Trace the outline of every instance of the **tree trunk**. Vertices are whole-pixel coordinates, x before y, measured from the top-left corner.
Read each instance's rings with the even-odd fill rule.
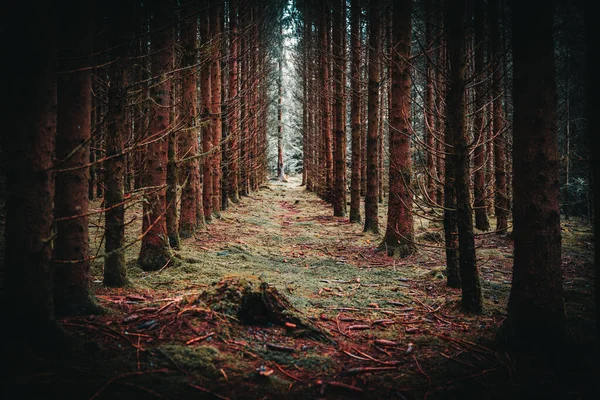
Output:
[[[489,14],[490,28],[490,43],[493,66],[492,85],[492,89],[494,117],[493,121],[494,131],[494,138],[493,143],[494,147],[495,177],[495,212],[497,221],[496,230],[500,233],[505,233],[508,226],[508,208],[505,165],[505,149],[502,95],[502,68],[501,60],[503,56],[502,50],[500,44],[500,31],[499,22],[500,16],[499,11],[500,5],[499,0],[490,0],[490,10]]]
[[[108,90],[108,103],[107,126],[105,144],[106,148],[105,177],[105,209],[105,244],[104,285],[114,287],[122,287],[127,283],[124,247],[125,244],[124,197],[125,160],[124,156],[127,110],[127,88],[128,84],[127,69],[127,58],[129,54],[129,43],[123,43],[124,38],[130,41],[133,33],[130,29],[132,25],[130,20],[135,8],[135,1],[129,0],[108,3],[114,8],[109,8],[113,14],[109,16],[108,27],[110,40],[109,45],[113,50],[111,58],[115,60],[109,68],[110,84]]]
[[[145,271],[161,269],[170,260],[171,256],[167,232],[166,219],[166,196],[168,149],[168,143],[167,138],[170,127],[170,100],[171,82],[167,77],[167,73],[171,71],[173,55],[173,34],[171,26],[172,20],[170,16],[174,9],[173,4],[169,1],[162,1],[154,4],[153,22],[152,31],[156,33],[151,37],[153,60],[151,67],[151,74],[155,80],[150,90],[150,96],[153,102],[147,138],[150,143],[147,147],[147,154],[143,182],[147,203],[143,223],[143,238],[138,263]]]
[[[207,223],[212,222],[213,200],[213,175],[212,170],[214,167],[213,157],[214,159],[211,120],[211,66],[209,49],[206,49],[202,55],[202,62],[200,74],[201,86],[201,140],[203,157],[202,170],[202,201],[204,218]],[[204,0],[203,7],[205,11],[200,14],[200,34],[203,47],[208,47],[210,42],[210,35],[209,12],[206,11],[209,4],[209,0]]]
[[[185,128],[179,135],[179,155],[184,161],[180,164],[183,183],[181,195],[181,207],[179,225],[179,233],[182,238],[190,238],[196,230],[204,226],[204,216],[200,186],[199,162],[197,158],[199,149],[198,142],[199,136],[198,111],[197,70],[195,66],[197,62],[198,41],[197,37],[198,31],[198,16],[193,16],[183,20],[181,37],[183,50],[183,68],[189,68],[183,71],[182,84],[182,117]],[[196,11],[196,7],[192,7],[188,10],[193,15]]]
[[[473,124],[476,146],[474,154],[474,191],[475,225],[478,230],[486,231],[490,229],[485,201],[486,196],[485,189],[485,137],[484,116],[486,99],[484,83],[485,71],[484,57],[485,49],[485,45],[484,30],[485,26],[484,15],[484,3],[477,1],[474,2],[475,36],[475,81],[478,83],[475,88],[475,114]]]
[[[351,172],[351,190],[350,213],[349,218],[350,222],[361,223],[360,200],[361,160],[361,149],[362,145],[361,134],[362,130],[361,125],[361,111],[360,113],[362,99],[360,82],[361,78],[361,35],[360,30],[361,0],[351,0],[351,53],[352,57],[351,66],[351,150],[352,157]]]
[[[478,269],[477,270],[474,238],[470,189],[470,178],[468,137],[465,96],[466,48],[465,44],[466,36],[466,11],[465,2],[461,0],[451,0],[446,3],[446,35],[450,71],[446,107],[447,128],[452,139],[454,164],[454,182],[456,197],[456,217],[458,232],[458,250],[459,268],[462,291],[462,308],[466,311],[478,313],[482,311],[482,300]]]
[[[330,37],[328,27],[329,29],[330,10],[324,2],[322,14],[319,19],[319,30],[321,42],[321,70],[322,100],[321,105],[322,113],[321,128],[323,140],[324,167],[323,171],[324,175],[324,180],[322,190],[322,196],[325,201],[330,201],[332,192],[333,161],[332,146],[331,117],[331,98],[330,91],[331,87],[330,78],[331,64],[330,66],[329,43]]]
[[[365,219],[364,231],[379,234],[378,211],[378,159],[377,154],[379,126],[379,91],[380,79],[379,62],[380,40],[380,0],[370,0],[368,13],[369,21],[368,29],[369,33],[369,70],[368,93],[368,124],[366,158],[366,176]]]
[[[445,154],[443,160],[443,168],[438,168],[439,174],[443,173],[444,181],[444,189],[443,193],[444,205],[443,223],[446,253],[446,267],[447,283],[450,288],[460,288],[461,284],[459,271],[458,248],[459,244],[456,209],[456,162],[456,153],[453,145],[454,141],[453,132],[448,123],[447,113],[449,112],[448,108],[448,96],[445,82],[437,81],[441,88],[437,91],[445,96],[444,106],[446,107],[444,119],[444,138],[443,142]],[[440,50],[439,59],[439,70],[438,77],[443,79],[448,72],[448,66],[442,50]],[[447,48],[447,39],[443,42]],[[444,19],[440,16],[440,22]]]
[[[333,204],[334,216],[345,217],[347,212],[346,195],[346,133],[345,129],[346,119],[346,105],[344,93],[344,77],[346,64],[344,38],[346,34],[345,11],[345,0],[339,0],[335,2],[333,9],[333,51],[334,91],[334,107],[335,121],[334,132],[335,171],[333,190]]]
[[[88,4],[70,3],[59,11],[59,17],[67,18],[65,12],[73,7],[78,11],[78,18],[61,21],[61,28],[58,43],[59,71],[57,83],[57,129],[56,146],[57,172],[55,176],[55,208],[54,212],[57,232],[54,244],[54,257],[55,273],[54,292],[55,310],[58,315],[83,315],[100,310],[90,289],[88,215],[89,167],[84,167],[89,163],[91,128],[92,76],[89,67],[91,63],[90,57],[93,50],[93,7]]]
[[[283,56],[284,58],[283,49],[283,25],[280,28],[280,54],[278,62],[278,75],[277,79],[278,91],[278,97],[277,120],[278,124],[277,137],[277,148],[278,152],[277,165],[277,175],[280,182],[285,180],[283,157],[283,122],[282,118],[283,82]]]
[[[56,67],[54,11],[50,2],[23,1],[16,4],[15,14],[28,17],[8,22],[8,31],[21,39],[8,42],[8,53],[17,58],[19,63],[7,63],[11,79],[5,81],[12,99],[8,104],[14,131],[2,135],[7,169],[4,242],[5,246],[2,289],[4,326],[11,328],[4,331],[7,352],[3,353],[3,361],[10,362],[7,353],[13,349],[15,357],[23,358],[22,346],[38,346],[44,350],[53,345],[60,328],[54,317],[51,268],[52,208],[54,192],[52,175],[54,147],[54,138],[56,131]]]
[[[560,348],[566,334],[561,268],[561,242],[559,196],[559,162],[556,127],[556,95],[553,32],[554,3],[537,0],[535,4],[515,2],[512,6],[512,20],[514,132],[513,160],[514,164],[514,223],[513,227],[514,247],[514,260],[512,286],[508,306],[508,315],[502,327],[501,337],[511,344],[526,349],[541,348],[546,350]]]
[[[394,50],[392,54],[392,77],[389,142],[389,189],[387,226],[385,236],[380,247],[386,247],[389,256],[394,255],[405,257],[415,252],[412,206],[413,202],[411,186],[412,166],[411,155],[411,83],[409,62],[411,51],[411,20],[412,0],[403,0],[393,3],[393,13],[394,19],[392,37]]]
[[[240,132],[239,125],[240,101],[238,97],[238,87],[239,83],[238,74],[239,65],[238,61],[239,53],[238,17],[237,19],[238,5],[238,0],[230,0],[229,12],[230,22],[230,55],[229,108],[230,162],[229,175],[230,173],[228,194],[230,199],[233,203],[239,203],[239,138]]]
[[[222,12],[220,0],[211,0],[210,25],[210,36],[212,40],[211,46],[211,111],[211,127],[213,134],[212,139],[214,152],[213,157],[212,180],[212,213],[219,218],[221,209],[221,162],[222,158],[221,153],[222,128],[221,105],[222,94],[221,69],[221,18]]]
[[[586,93],[586,99],[587,133],[591,150],[600,148],[600,143],[598,118],[594,117],[598,109],[598,100],[596,94],[600,89],[600,83],[593,58],[588,56],[586,59],[586,75],[585,77],[588,90]],[[599,189],[600,181],[600,156],[597,151],[590,151],[591,155],[592,184],[594,227],[594,245],[596,250],[600,248],[599,244],[600,232],[600,221],[598,218],[598,212],[600,209],[600,193]],[[595,20],[595,2],[588,0],[585,5],[585,26],[586,54],[592,54],[596,46],[598,34],[598,25]],[[596,327],[600,320],[600,252],[595,250],[595,288],[596,310]],[[600,335],[596,335],[599,342],[600,342]]]
[[[435,72],[433,54],[434,45],[432,13],[433,0],[425,0],[426,36],[426,78],[425,109],[424,124],[425,130],[426,150],[427,180],[426,188],[429,199],[433,206],[439,201],[437,198],[436,181],[437,177],[436,166],[436,158],[435,137],[433,132],[435,131],[435,99],[434,90]]]

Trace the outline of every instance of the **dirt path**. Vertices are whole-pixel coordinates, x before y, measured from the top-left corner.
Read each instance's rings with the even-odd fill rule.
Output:
[[[489,345],[503,319],[510,287],[511,249],[509,240],[491,235],[479,236],[477,242],[485,309],[483,315],[464,315],[460,310],[460,291],[445,287],[443,252],[436,229],[418,220],[415,229],[423,244],[417,255],[397,261],[375,250],[382,237],[363,233],[361,224],[349,224],[345,218],[332,217],[332,208],[299,185],[298,179],[285,184],[273,181],[228,210],[194,238],[185,240],[169,265],[159,272],[145,273],[135,265],[138,250],[133,245],[126,254],[132,286],[124,289],[101,288],[99,264],[94,271],[96,297],[113,313],[93,318],[72,318],[63,321],[73,333],[98,341],[110,356],[92,370],[81,372],[95,391],[112,378],[133,371],[138,374],[127,390],[116,384],[102,390],[107,398],[130,398],[146,388],[166,398],[193,398],[200,392],[209,397],[237,399],[272,398],[445,398],[451,393],[482,398],[492,384],[499,395],[509,395],[516,378],[512,360]],[[243,285],[260,280],[277,289],[305,319],[327,332],[328,340],[315,340],[302,336],[295,327],[279,324],[243,325],[231,311]],[[135,223],[128,227],[129,238],[140,234]],[[528,394],[539,395],[539,384]],[[132,208],[127,219],[140,212]],[[156,378],[156,370],[169,372]],[[550,384],[547,393],[555,394]]]

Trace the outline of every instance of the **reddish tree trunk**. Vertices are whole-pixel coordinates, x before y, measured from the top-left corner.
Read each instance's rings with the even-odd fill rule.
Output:
[[[238,73],[239,65],[238,61],[239,53],[239,43],[240,39],[238,33],[237,0],[230,0],[229,12],[231,36],[230,41],[230,57],[229,106],[230,161],[229,172],[229,188],[228,193],[230,200],[234,203],[239,203],[239,142],[240,128],[239,124],[240,112],[240,100],[238,97],[238,88],[239,84]]]
[[[380,247],[386,248],[389,255],[397,255],[401,257],[405,257],[415,252],[412,206],[413,202],[411,186],[412,168],[411,155],[411,82],[409,61],[411,52],[411,20],[412,0],[404,0],[393,3],[393,46],[395,50],[392,54],[392,77],[389,143],[389,189],[387,226],[385,236]]]
[[[198,16],[192,16],[182,21],[182,28],[183,66],[189,69],[183,70],[182,85],[182,117],[185,128],[179,135],[179,156],[184,160],[181,164],[181,171],[183,183],[181,195],[181,207],[179,225],[179,233],[182,238],[190,238],[196,230],[204,225],[204,216],[201,193],[199,163],[197,158],[199,149],[198,142],[199,137],[198,124],[198,111],[197,70],[195,66],[197,62],[198,30]],[[188,10],[193,14],[197,9],[193,7]]]
[[[351,190],[350,213],[349,218],[350,222],[361,223],[360,200],[361,164],[362,129],[361,112],[360,113],[362,99],[360,82],[361,78],[360,67],[361,69],[361,48],[360,25],[361,7],[360,0],[351,0],[351,53],[352,57],[351,68],[351,150],[352,157],[351,172]]]
[[[220,0],[211,0],[210,25],[210,35],[212,43],[211,56],[211,117],[212,143],[214,151],[212,163],[212,211],[214,215],[219,216],[221,208],[221,153],[222,127],[221,106],[222,94],[221,49],[220,45],[221,37],[221,4]]]
[[[58,315],[82,315],[100,310],[90,289],[88,219],[89,167],[83,167],[89,163],[91,129],[92,77],[89,67],[91,63],[90,57],[93,50],[93,10],[90,4],[68,3],[58,16],[66,17],[65,12],[73,7],[77,9],[79,18],[60,21],[61,27],[58,43],[59,71],[57,83],[57,122],[56,155],[58,171],[55,176],[55,202],[56,238],[54,242],[54,255],[55,275],[54,288],[55,310]]]
[[[346,134],[345,130],[346,116],[346,104],[344,94],[344,77],[346,64],[344,40],[346,33],[345,15],[344,10],[346,5],[345,0],[335,2],[333,9],[333,29],[334,91],[334,97],[335,101],[334,106],[335,122],[334,131],[335,171],[333,193],[333,204],[334,216],[344,217],[347,211],[346,202]]]
[[[367,232],[379,233],[378,212],[378,189],[379,185],[378,168],[378,159],[377,155],[378,151],[379,115],[379,93],[380,77],[379,64],[380,36],[380,0],[371,0],[369,4],[368,16],[369,20],[368,30],[369,32],[369,69],[368,92],[368,128],[366,146],[366,176],[365,219],[364,231]]]
[[[210,55],[207,49],[202,55],[202,62],[200,74],[201,86],[201,140],[203,157],[202,172],[202,201],[204,218],[206,222],[211,222],[212,218],[213,204],[213,182],[212,184],[214,163],[212,132],[211,111],[211,63],[209,59]],[[210,34],[209,13],[205,11],[200,16],[200,33],[203,46],[207,46],[210,42]],[[210,0],[205,0],[203,4],[204,8],[208,6]]]
[[[431,202],[435,205],[438,201],[436,184],[437,174],[435,138],[434,134],[435,128],[435,95],[434,91],[435,71],[433,55],[434,46],[432,4],[433,0],[425,0],[426,46],[426,81],[425,104],[425,116],[424,120],[425,124],[426,155],[427,193]]]
[[[330,63],[329,46],[330,37],[328,28],[329,26],[330,12],[328,6],[324,5],[323,13],[320,17],[319,22],[319,28],[321,44],[321,62],[322,66],[321,71],[322,97],[322,123],[321,128],[323,140],[323,147],[324,161],[323,168],[324,178],[322,196],[324,200],[331,201],[333,168],[332,140],[331,123],[331,98],[330,91],[331,87],[330,76],[331,67]]]
[[[512,20],[514,132],[513,158],[514,162],[514,260],[512,286],[508,306],[508,314],[500,333],[510,344],[528,349],[536,348],[555,349],[564,341],[566,333],[561,270],[561,241],[559,195],[559,161],[556,124],[556,90],[554,61],[553,26],[554,3],[545,1],[535,1],[534,7],[529,3],[513,3],[512,8]]]
[[[167,77],[167,73],[171,71],[173,55],[173,34],[170,26],[172,22],[170,15],[173,11],[173,3],[166,1],[155,3],[152,31],[156,33],[151,37],[153,60],[151,67],[151,73],[155,80],[150,90],[150,95],[154,103],[152,108],[146,140],[151,143],[147,146],[143,184],[145,188],[145,197],[148,202],[145,212],[143,223],[143,230],[144,234],[138,264],[145,270],[157,270],[163,267],[171,258],[166,222],[166,189],[167,179],[168,145],[167,137],[170,127],[170,100],[171,82]]]

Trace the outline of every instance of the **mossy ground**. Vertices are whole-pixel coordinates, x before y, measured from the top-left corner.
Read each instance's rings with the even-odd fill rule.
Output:
[[[292,180],[289,184],[270,182],[269,187],[241,200],[195,236],[184,240],[169,264],[159,272],[143,272],[136,264],[139,242],[127,248],[129,287],[121,289],[102,288],[102,259],[92,262],[93,287],[101,304],[112,311],[106,315],[62,320],[69,333],[98,344],[85,347],[65,362],[42,361],[25,369],[14,387],[46,394],[55,393],[57,398],[229,398],[233,399],[278,398],[523,398],[540,397],[585,398],[592,392],[596,349],[594,318],[592,248],[589,226],[573,221],[566,223],[563,233],[564,247],[565,296],[569,329],[573,340],[567,351],[573,357],[558,365],[510,354],[494,345],[494,336],[504,317],[510,289],[513,247],[509,238],[479,232],[476,241],[485,312],[481,315],[463,314],[460,309],[460,291],[445,287],[443,244],[439,226],[417,217],[414,228],[421,245],[415,255],[398,260],[376,249],[382,236],[362,233],[362,226],[332,216],[332,208]],[[260,279],[276,288],[306,320],[328,333],[335,343],[296,335],[296,329],[270,320],[245,326],[238,317],[235,296],[217,296],[219,286],[230,280]],[[132,206],[127,211],[127,238],[132,243],[141,232],[141,207]],[[91,224],[92,248],[102,249],[102,221],[100,216]],[[383,229],[386,207],[382,204],[380,222]]]

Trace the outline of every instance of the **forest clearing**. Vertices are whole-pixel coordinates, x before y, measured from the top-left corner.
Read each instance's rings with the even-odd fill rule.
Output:
[[[0,291],[3,329],[0,397],[8,399],[387,399],[597,399],[600,392],[600,256],[598,252],[600,193],[598,76],[592,59],[598,35],[592,0],[76,0],[20,0],[2,24],[10,60],[2,64],[8,102],[0,146]]]
[[[15,390],[23,396],[57,392],[69,385],[68,399],[185,398],[363,398],[367,399],[476,398],[585,398],[594,391],[593,360],[586,349],[595,346],[591,284],[592,258],[591,232],[575,223],[563,225],[565,288],[568,329],[577,340],[564,352],[574,358],[561,358],[558,369],[508,352],[496,346],[494,337],[506,314],[512,267],[512,247],[510,239],[483,234],[477,238],[485,312],[480,315],[465,315],[460,309],[460,290],[446,287],[439,229],[419,220],[416,224],[417,239],[430,247],[406,259],[396,259],[373,249],[382,236],[364,232],[356,225],[331,215],[330,207],[314,195],[306,192],[296,177],[288,183],[273,181],[221,215],[208,229],[185,241],[163,270],[147,273],[135,266],[139,248],[133,247],[126,254],[131,285],[119,290],[101,287],[102,263],[91,264],[94,293],[107,312],[103,315],[60,319],[75,340],[92,341],[71,359],[62,360],[50,374],[44,362],[15,381]],[[278,290],[303,317],[325,334],[313,337],[291,322],[295,317],[292,312],[281,320],[260,319],[247,323],[238,314],[240,306],[235,293],[250,287],[257,292],[262,281]],[[131,223],[127,231],[135,235],[140,228]],[[91,228],[93,244],[102,238]],[[138,210],[126,214],[129,221]]]

